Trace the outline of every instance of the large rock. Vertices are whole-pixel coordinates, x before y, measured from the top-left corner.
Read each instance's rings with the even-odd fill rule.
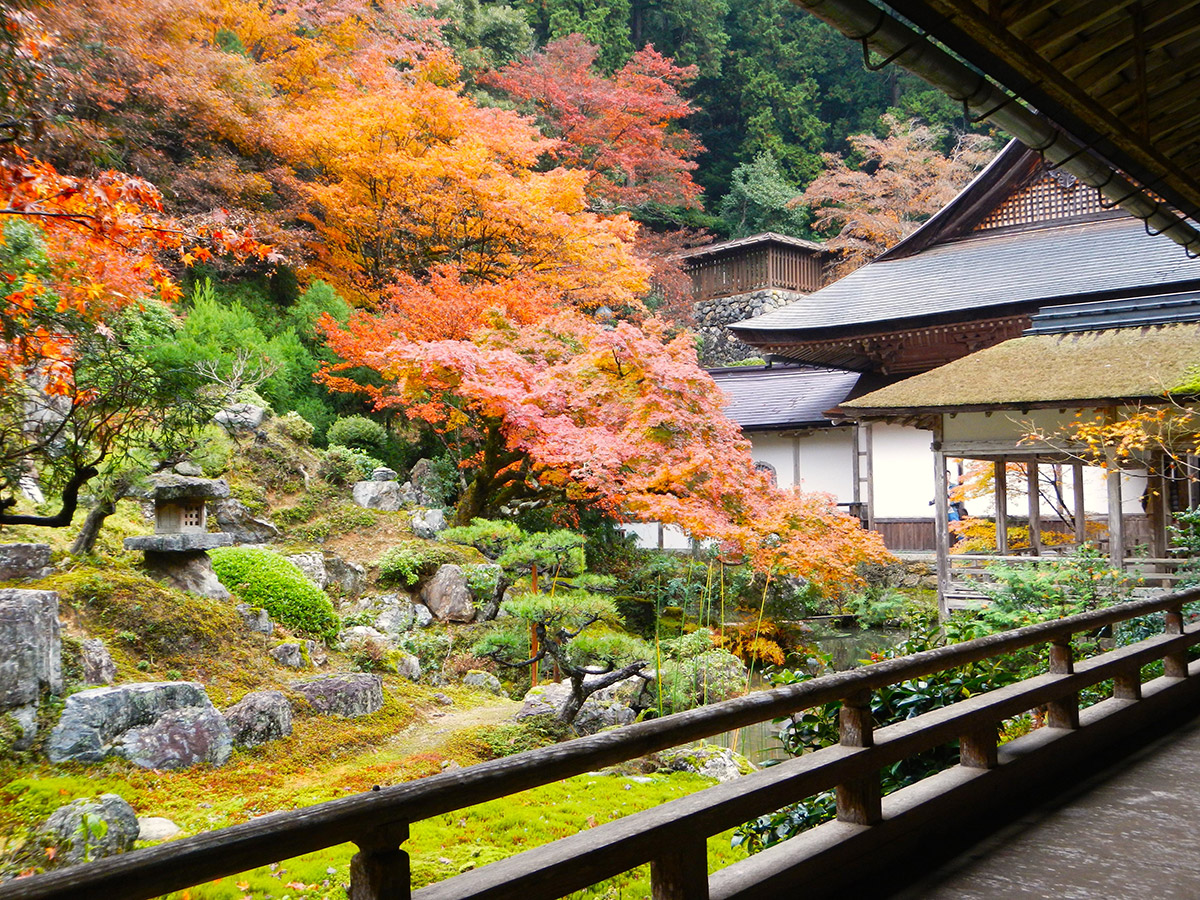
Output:
[[[181,828],[168,818],[162,817],[149,816],[137,818],[139,827],[138,840],[143,841],[160,841],[172,837],[181,832]]]
[[[480,670],[471,670],[463,677],[462,683],[466,686],[485,690],[497,695],[503,695],[503,686],[499,679],[494,675],[488,672]]]
[[[254,404],[246,403],[236,403],[214,415],[214,421],[231,431],[250,430],[255,430],[259,428],[267,414],[267,410]]]
[[[279,537],[281,530],[268,520],[254,515],[246,505],[237,499],[225,499],[216,503],[214,512],[216,520],[221,531],[230,534],[235,544],[256,544],[269,542]]]
[[[22,735],[16,743],[18,750],[29,746],[36,733],[36,710],[42,694],[59,694],[63,691],[61,656],[61,641],[58,617],[58,593],[51,591],[37,591],[17,589],[1,589],[0,594],[0,716],[11,715],[22,728]]]
[[[341,595],[348,597],[357,597],[362,593],[367,584],[366,572],[363,566],[332,554],[326,556],[324,562],[327,579],[327,587],[336,586],[340,589]]]
[[[358,717],[371,714],[381,709],[383,701],[381,678],[377,675],[361,673],[349,673],[336,675],[321,676],[292,683],[291,687],[304,696],[312,707],[319,713],[349,717]]]
[[[270,618],[269,613],[265,609],[251,606],[244,603],[240,603],[236,606],[236,610],[241,617],[248,631],[269,635],[273,633],[274,625]]]
[[[632,723],[636,719],[637,711],[615,699],[609,699],[593,694],[584,701],[572,724],[576,731],[582,735],[593,734],[608,728]],[[571,686],[569,682],[543,684],[533,687],[525,696],[522,707],[516,715],[517,720],[539,716],[552,716],[560,718],[571,695]]]
[[[440,621],[469,622],[475,618],[476,611],[464,572],[457,564],[442,564],[434,575],[421,589],[419,598],[434,616]]]
[[[324,589],[328,583],[324,554],[319,551],[311,551],[302,553],[292,554],[284,558],[296,565],[303,573],[307,577],[320,588]]]
[[[281,691],[268,690],[248,694],[235,704],[224,711],[224,717],[229,727],[234,744],[241,747],[252,747],[288,736],[292,733],[292,713],[291,706],[285,695]]]
[[[416,627],[423,629],[430,627],[434,621],[433,615],[426,605],[420,603],[413,603],[413,609]]]
[[[411,527],[415,536],[428,540],[434,539],[439,533],[447,528],[447,524],[444,511],[438,507],[431,509],[422,509],[412,515],[411,522]]]
[[[361,507],[383,511],[398,511],[404,506],[406,502],[401,485],[394,481],[379,482],[375,481],[360,481],[355,483],[352,490],[352,497],[354,502]]]
[[[13,543],[9,544],[0,544],[0,581],[23,580],[43,577],[52,571],[50,564],[51,549],[49,544],[35,543]]]
[[[81,664],[83,671],[84,684],[97,686],[113,684],[116,673],[116,665],[103,641],[97,638],[86,638],[81,643]]]
[[[268,651],[268,655],[279,664],[291,668],[298,669],[306,667],[308,663],[305,658],[304,650],[298,642],[286,642],[278,645]]]
[[[129,684],[83,691],[68,698],[62,717],[50,736],[47,754],[52,762],[99,762],[110,755],[121,757],[140,767],[156,769],[179,769],[206,762],[221,766],[228,758],[231,750],[231,735],[224,719],[214,707],[201,685],[193,682],[166,682]]]
[[[721,782],[730,781],[754,771],[756,767],[743,756],[729,748],[706,744],[701,744],[697,746],[671,749],[657,755],[666,770],[694,773],[713,778]]]
[[[79,799],[54,811],[41,828],[41,837],[57,849],[54,858],[57,864],[69,864],[100,859],[130,850],[139,836],[140,827],[136,813],[127,801],[115,794],[105,793],[94,799]]]
[[[179,589],[202,596],[222,600],[229,599],[230,593],[221,583],[213,570],[210,557],[204,550],[181,552],[161,552],[146,550],[144,566],[151,577],[169,584]]]
[[[417,503],[422,506],[434,506],[439,488],[439,479],[435,471],[431,460],[422,458],[415,463],[409,473],[409,482]]]
[[[371,474],[371,480],[379,482],[393,482],[397,480],[398,474],[395,470],[385,466],[381,466],[374,469]]]

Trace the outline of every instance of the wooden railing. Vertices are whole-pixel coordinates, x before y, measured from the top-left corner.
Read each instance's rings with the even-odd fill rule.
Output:
[[[1033,800],[1035,778],[1076,767],[1099,748],[1200,700],[1200,678],[1188,677],[1187,649],[1200,642],[1200,628],[1183,624],[1182,604],[1200,599],[1200,589],[1189,589],[886,661],[439,775],[301,809],[271,814],[251,822],[0,886],[0,900],[59,898],[142,900],[348,841],[360,848],[351,863],[351,900],[559,897],[649,862],[655,900],[766,896],[802,881],[813,896],[872,862],[880,865],[915,841],[924,841],[932,824],[955,828],[955,815],[982,816],[1001,799]],[[411,893],[408,855],[401,848],[413,823],[646,754],[839,700],[841,743],[534,849]],[[1049,645],[1049,672],[877,730],[869,714],[872,690],[1039,645]],[[706,837],[828,789],[836,789],[838,819],[708,876]],[[1165,611],[1165,633],[1076,663],[1071,659],[1071,636],[1158,611]],[[880,768],[957,739],[960,765],[881,798]],[[1047,726],[998,748],[999,723],[1039,706],[1046,709]],[[1112,697],[1079,713],[1079,691],[1112,679]],[[1162,659],[1164,676],[1142,684],[1142,668]]]

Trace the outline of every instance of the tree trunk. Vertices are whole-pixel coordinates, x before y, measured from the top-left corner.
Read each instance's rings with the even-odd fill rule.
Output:
[[[81,556],[91,552],[106,519],[116,512],[116,500],[106,500],[100,502],[90,510],[79,533],[69,551],[72,556]]]

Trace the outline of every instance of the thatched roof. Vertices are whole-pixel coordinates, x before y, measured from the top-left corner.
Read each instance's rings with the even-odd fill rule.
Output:
[[[1108,401],[1158,398],[1188,380],[1189,371],[1200,365],[1200,322],[1165,326],[1026,336],[1014,339],[842,404],[844,411],[859,414],[1002,408],[1063,404],[1100,405]]]

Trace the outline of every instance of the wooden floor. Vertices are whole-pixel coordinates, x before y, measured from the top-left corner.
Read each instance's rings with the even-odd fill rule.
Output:
[[[1003,900],[1007,898],[1043,898],[1091,900],[1198,900],[1200,891],[1200,717],[1122,763],[1089,780],[1073,793],[1028,815],[899,894],[892,900]]]

